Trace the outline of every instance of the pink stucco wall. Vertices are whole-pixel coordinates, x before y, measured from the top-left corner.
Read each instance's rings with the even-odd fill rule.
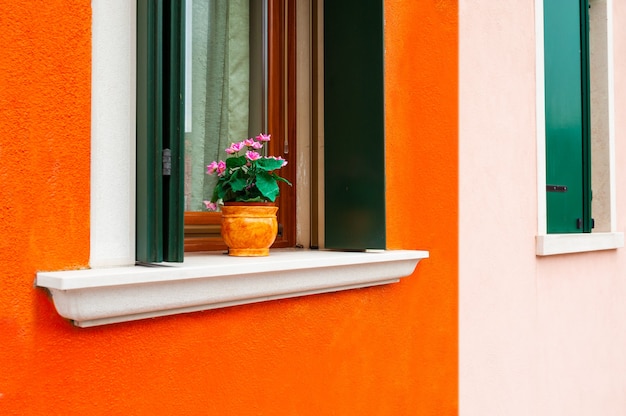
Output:
[[[517,0],[502,2],[463,0],[459,3],[460,37],[460,171],[459,303],[460,313],[460,407],[462,415],[626,415],[626,333],[624,326],[626,309],[626,249],[542,257],[535,256],[535,238],[538,228],[536,103],[535,16],[534,2]],[[623,231],[626,224],[626,149],[623,144],[626,138],[626,101],[626,3],[614,1],[616,187],[617,191],[617,231]]]

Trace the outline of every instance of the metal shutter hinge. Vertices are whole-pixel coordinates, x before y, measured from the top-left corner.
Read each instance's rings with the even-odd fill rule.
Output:
[[[171,174],[171,150],[167,148],[163,149],[162,160],[162,171],[164,176],[170,176]]]

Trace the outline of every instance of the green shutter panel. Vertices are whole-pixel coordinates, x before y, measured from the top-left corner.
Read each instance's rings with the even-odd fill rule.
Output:
[[[383,4],[381,0],[343,0],[324,2],[324,136],[325,244],[326,248],[355,250],[370,249],[384,249],[386,245],[385,222],[383,62]]]
[[[165,235],[165,249],[164,256],[167,261],[183,262],[184,249],[184,112],[184,96],[185,82],[184,78],[185,48],[185,20],[185,0],[169,0],[169,28],[166,32],[169,37],[169,43],[166,47],[165,61],[169,64],[166,77],[167,99],[163,99],[167,106],[165,110],[164,129],[167,133],[164,139],[165,148],[170,149],[171,157],[171,174],[163,176],[164,184],[164,216],[167,220],[164,225]]]
[[[588,4],[586,0],[544,0],[545,91],[546,153],[547,233],[566,233],[587,232],[591,230],[590,200],[591,196],[590,183],[589,89],[587,24]]]
[[[184,248],[183,175],[183,133],[181,125],[183,106],[183,52],[184,2],[172,0],[137,0],[137,104],[136,231],[136,259],[141,262],[182,261]]]

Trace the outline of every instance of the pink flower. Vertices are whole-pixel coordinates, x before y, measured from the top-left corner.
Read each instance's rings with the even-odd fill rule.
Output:
[[[218,176],[222,176],[223,174],[226,170],[226,164],[225,162],[220,160],[217,166],[217,172]]]
[[[246,154],[246,158],[251,161],[258,160],[261,156],[258,152],[252,151],[247,151]]]
[[[256,140],[257,140],[261,142],[266,142],[270,141],[270,136],[272,136],[268,134],[264,134],[262,133],[257,136],[256,135]]]
[[[260,142],[255,141],[254,139],[250,138],[251,139],[247,139],[243,142],[245,146],[255,149],[261,149],[263,146],[264,145]]]
[[[277,161],[282,161],[282,163],[281,167],[282,167],[286,166],[288,162],[284,159],[281,157],[271,156],[266,157],[269,159],[279,160]]]
[[[226,165],[225,162],[220,160],[219,162],[214,161],[210,163],[207,167],[207,174],[211,175],[215,173],[217,173],[219,177],[223,174],[226,169]]]
[[[214,203],[210,201],[203,201],[203,202],[205,205],[206,209],[213,211],[216,211],[217,209],[217,205]]]
[[[230,154],[234,154],[239,152],[244,146],[244,142],[239,142],[237,143],[233,143],[228,147],[230,148],[225,149],[226,153]]]
[[[218,167],[218,164],[215,160],[208,165],[207,166],[207,174],[211,175],[212,174],[216,172]]]

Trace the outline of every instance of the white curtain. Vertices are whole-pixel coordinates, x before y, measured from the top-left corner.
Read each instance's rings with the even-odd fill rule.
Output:
[[[186,133],[185,148],[186,165],[185,182],[185,211],[202,211],[204,206],[201,202],[210,198],[216,177],[206,175],[206,167],[211,161],[225,158],[224,150],[231,142],[240,141],[248,137],[249,131],[250,79],[250,38],[249,31],[250,23],[249,0],[193,0],[192,19],[191,63],[191,79],[186,80],[191,83],[191,131]]]

